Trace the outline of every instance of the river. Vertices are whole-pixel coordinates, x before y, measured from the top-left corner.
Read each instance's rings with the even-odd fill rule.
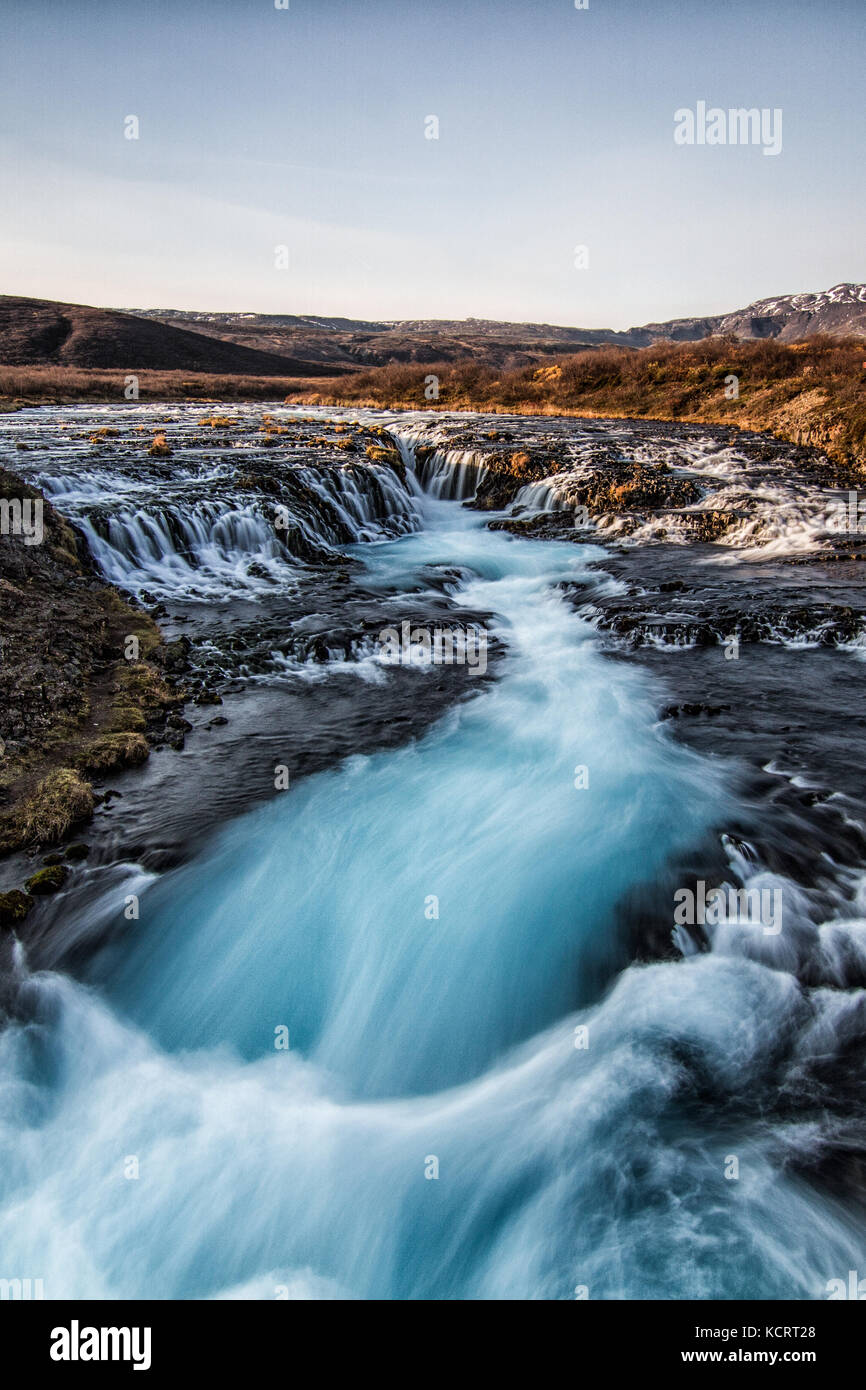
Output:
[[[413,467],[414,432],[396,430],[410,474],[377,526],[355,506],[355,523],[368,531],[341,545],[366,604],[441,596],[444,573],[450,622],[482,622],[497,657],[491,679],[465,671],[461,695],[397,746],[352,750],[202,831],[191,853],[159,872],[125,865],[132,878],[100,880],[59,914],[53,931],[94,940],[73,966],[16,948],[19,1002],[0,1037],[0,1246],[3,1269],[43,1279],[48,1298],[640,1299],[815,1298],[862,1261],[864,1222],[857,1200],[806,1171],[841,1127],[822,1095],[823,1074],[863,1053],[864,998],[838,962],[863,957],[862,881],[853,869],[822,916],[804,888],[742,841],[756,817],[733,760],[678,739],[658,712],[666,691],[649,666],[611,657],[577,592],[599,605],[626,595],[627,583],[599,564],[599,546],[489,531],[485,516],[461,506],[479,474]],[[297,574],[252,513],[229,536],[214,500],[202,502],[184,543],[211,550],[192,573],[178,549],[115,573],[119,522],[92,546],[109,577],[200,615],[203,604],[259,603],[272,622]],[[777,936],[737,919],[674,937],[665,951],[634,949],[643,912],[673,923],[673,891],[717,858],[729,884],[772,888],[785,901],[785,929]],[[367,637],[355,650],[326,656],[331,675],[375,702],[390,677]],[[240,676],[273,698],[312,671],[286,652]],[[198,752],[195,798],[225,804],[227,769]],[[258,748],[240,739],[260,782],[275,774],[275,747]],[[84,508],[80,468],[74,484],[53,485],[55,505]],[[421,692],[433,668],[400,674]],[[245,549],[266,563],[252,574],[237,558]],[[804,984],[803,952],[824,962]],[[138,916],[120,910],[134,888]]]

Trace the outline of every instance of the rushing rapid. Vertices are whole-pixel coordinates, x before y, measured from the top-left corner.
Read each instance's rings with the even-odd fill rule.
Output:
[[[306,531],[309,542],[347,550],[366,591],[418,593],[445,568],[454,609],[490,613],[490,636],[506,652],[498,676],[405,747],[345,758],[227,824],[186,864],[139,884],[139,916],[124,917],[124,897],[100,902],[104,942],[78,976],[29,970],[25,947],[18,947],[19,1002],[0,1038],[0,1271],[43,1279],[48,1298],[816,1298],[862,1259],[864,1225],[857,1204],[809,1171],[839,1135],[826,1069],[862,1046],[864,992],[849,986],[866,962],[866,887],[858,871],[819,903],[727,831],[749,819],[730,765],[678,743],[658,719],[659,689],[640,666],[611,659],[569,595],[618,596],[625,586],[599,569],[598,547],[495,533],[459,505],[483,480],[483,462],[436,439],[419,461],[419,430],[394,428],[407,478],[312,480],[340,524]],[[55,485],[53,500],[89,525],[92,550],[109,578],[161,594],[293,581],[292,555],[231,492],[152,526],[130,493],[94,521],[82,480]],[[659,892],[672,909],[672,886],[715,856],[733,884],[769,883],[783,895],[792,932],[777,939],[734,920],[697,935],[681,931],[666,952],[635,951],[635,921]]]

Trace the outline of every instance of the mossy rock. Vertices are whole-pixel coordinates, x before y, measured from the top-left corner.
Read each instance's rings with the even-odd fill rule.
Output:
[[[122,731],[104,735],[96,740],[86,748],[81,756],[82,768],[93,774],[103,774],[121,769],[140,766],[148,759],[150,750],[146,740],[140,732],[132,731]]]
[[[182,634],[181,636],[165,645],[164,652],[164,665],[169,672],[176,672],[183,671],[188,664],[188,656],[193,644],[186,635]]]
[[[73,862],[78,862],[88,858],[90,851],[90,846],[84,842],[76,842],[68,846],[65,851],[65,856],[68,861]]]
[[[149,664],[137,663],[121,668],[118,673],[118,680],[125,694],[126,702],[132,702],[138,707],[156,708],[177,702],[177,698],[166,686],[159,671]],[[125,712],[132,707],[130,703],[117,704],[116,708]],[[138,724],[134,722],[124,727],[139,728]]]
[[[8,892],[0,893],[0,927],[13,928],[25,919],[34,906],[34,898],[21,890],[13,890]]]
[[[146,727],[146,719],[142,710],[133,705],[116,705],[111,712],[109,727],[111,733],[118,733],[143,732]]]
[[[47,776],[23,805],[4,817],[0,830],[0,851],[7,852],[32,844],[51,844],[62,840],[73,826],[89,820],[93,814],[94,804],[92,788],[75,768],[60,768]]]
[[[55,865],[40,869],[25,882],[25,887],[28,893],[34,895],[48,895],[59,891],[63,886],[70,871],[63,865]]]
[[[394,447],[385,448],[373,445],[368,445],[365,451],[367,458],[374,462],[383,462],[395,466],[401,463],[399,451]]]

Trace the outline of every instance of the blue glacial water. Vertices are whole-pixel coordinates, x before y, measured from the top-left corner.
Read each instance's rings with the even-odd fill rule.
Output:
[[[658,724],[643,672],[601,655],[593,629],[573,613],[557,584],[591,577],[596,550],[494,534],[455,503],[424,500],[424,530],[362,551],[369,585],[407,583],[432,563],[465,570],[457,601],[489,613],[508,650],[499,678],[408,747],[348,762],[298,784],[226,827],[202,854],[143,893],[140,911],[83,984],[60,974],[31,975],[22,986],[30,1017],[0,1034],[0,1248],[3,1268],[43,1279],[48,1297],[535,1298],[821,1298],[826,1281],[856,1267],[863,1234],[847,1210],[796,1178],[784,1158],[812,1142],[807,1127],[775,1114],[780,1039],[793,1037],[793,1067],[844,1031],[849,995],[819,990],[810,999],[788,972],[728,949],[650,965],[628,965],[616,904],[735,813],[724,770],[673,743]],[[730,1156],[740,1165],[736,1182],[724,1177]],[[575,787],[576,767],[588,769],[589,786]]]

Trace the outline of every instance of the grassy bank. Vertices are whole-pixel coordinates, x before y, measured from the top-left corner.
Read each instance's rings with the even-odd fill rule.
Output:
[[[158,735],[171,711],[183,698],[164,678],[165,654],[159,629],[148,615],[129,603],[97,574],[83,540],[36,490],[5,469],[0,469],[0,496],[6,503],[39,505],[43,531],[40,544],[28,544],[21,535],[3,532],[0,542],[0,854],[54,847],[89,822],[100,796],[94,785],[117,771],[146,761],[150,739]],[[27,881],[27,888],[0,895],[0,926],[14,926],[33,906],[33,894],[54,891],[63,884],[64,865],[52,862]]]
[[[291,394],[288,399],[308,404],[456,410],[467,409],[524,414],[660,419],[720,424],[773,433],[791,442],[820,448],[841,464],[866,474],[866,344],[863,340],[820,337],[787,346],[768,340],[742,341],[713,338],[697,343],[665,343],[638,350],[611,347],[563,357],[549,365],[498,373],[477,363],[394,365],[348,376],[327,392],[317,388]],[[438,400],[425,398],[425,386],[432,375],[438,380]]]
[[[188,401],[203,403],[250,400],[277,401],[287,395],[312,389],[315,380],[290,377],[270,377],[147,370],[110,370],[54,366],[0,366],[0,412],[36,405],[87,402],[116,404],[125,402],[126,376],[135,375],[138,383],[138,399],[143,402]]]
[[[352,374],[324,386],[321,379],[214,375],[145,370],[137,374],[140,401],[214,402],[279,400],[308,405],[370,406],[389,409],[469,409],[519,414],[635,418],[711,423],[771,432],[793,443],[814,446],[858,473],[866,470],[866,341],[822,336],[794,344],[714,338],[697,343],[662,343],[639,350],[611,347],[562,356],[548,365],[497,371],[473,359],[457,363],[395,364]],[[124,401],[125,372],[77,368],[0,366],[0,411],[29,405]],[[430,377],[438,382],[438,399],[427,398]],[[737,395],[732,396],[730,377],[736,377]]]

